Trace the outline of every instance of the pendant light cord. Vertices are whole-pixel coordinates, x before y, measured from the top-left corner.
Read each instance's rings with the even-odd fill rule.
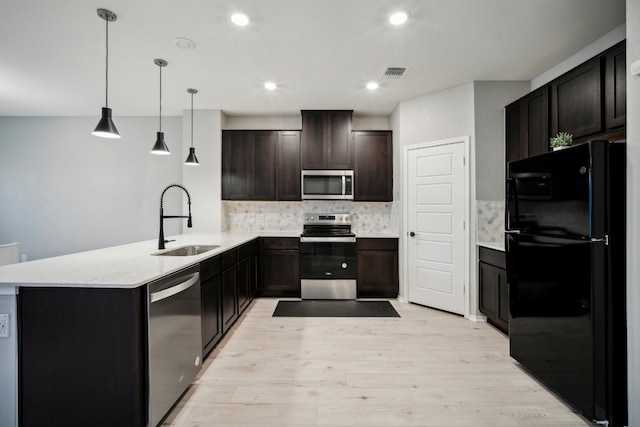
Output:
[[[191,147],[193,147],[193,95],[195,94],[191,93]]]
[[[108,44],[109,38],[108,28],[109,20],[105,18],[106,26],[106,65],[105,78],[106,82],[105,89],[105,107],[109,108],[108,107],[108,70],[109,48],[109,42]]]
[[[160,89],[159,94],[160,92],[159,101],[159,130],[161,133],[162,129],[162,103],[162,66],[159,66],[160,70]]]

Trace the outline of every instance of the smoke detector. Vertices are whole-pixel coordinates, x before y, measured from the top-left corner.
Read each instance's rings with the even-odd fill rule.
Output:
[[[382,76],[382,79],[386,79],[399,80],[403,78],[406,73],[408,69],[408,67],[388,67],[384,72]]]

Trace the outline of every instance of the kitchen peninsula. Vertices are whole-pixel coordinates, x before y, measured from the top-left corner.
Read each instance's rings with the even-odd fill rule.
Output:
[[[149,419],[157,421],[159,417],[152,414],[150,391],[152,354],[149,316],[150,312],[146,285],[221,254],[236,254],[236,248],[255,240],[258,236],[254,233],[228,232],[175,235],[165,251],[157,251],[157,240],[152,240],[7,266],[0,268],[0,292],[5,299],[14,294],[14,309],[10,319],[10,336],[2,342],[2,374],[7,380],[7,397],[15,402],[16,414],[5,425],[95,425],[146,426]],[[152,255],[187,245],[213,245],[215,249],[193,256],[156,256]],[[200,327],[196,331],[196,354],[201,355]],[[237,294],[233,291],[232,312],[237,317]]]

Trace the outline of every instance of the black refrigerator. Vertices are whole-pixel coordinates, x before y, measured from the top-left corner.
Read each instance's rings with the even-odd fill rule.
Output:
[[[510,316],[509,333],[511,356],[535,378],[589,420],[608,422],[610,426],[625,426],[627,421],[626,316],[625,229],[626,187],[625,183],[626,144],[622,142],[593,141],[561,150],[510,162],[507,167],[505,219],[505,243]]]

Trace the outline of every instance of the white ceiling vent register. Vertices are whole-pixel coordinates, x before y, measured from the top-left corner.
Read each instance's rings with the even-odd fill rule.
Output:
[[[406,73],[408,69],[407,67],[388,67],[384,72],[382,76],[383,79],[389,79],[398,80],[403,78]]]

